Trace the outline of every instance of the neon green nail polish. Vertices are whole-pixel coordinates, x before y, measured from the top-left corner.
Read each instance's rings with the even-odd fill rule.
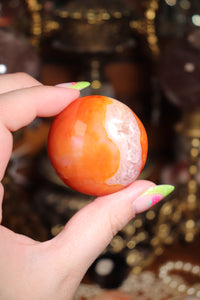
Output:
[[[159,185],[151,187],[147,190],[136,199],[133,203],[133,210],[135,214],[145,211],[153,206],[159,202],[164,198],[170,194],[174,189],[174,186],[170,185]]]
[[[82,90],[88,87],[89,85],[90,87],[90,83],[86,81],[82,81],[78,82],[75,82],[63,83],[55,85],[58,87],[67,88],[69,88],[78,90]]]
[[[150,188],[142,194],[142,196],[145,195],[158,194],[162,194],[164,198],[165,197],[171,193],[176,188],[172,185],[156,185],[158,186],[154,186]]]
[[[91,85],[90,84],[90,83],[86,81],[82,81],[78,82],[73,82],[69,83],[69,84],[68,88],[77,89],[77,90],[81,90]]]

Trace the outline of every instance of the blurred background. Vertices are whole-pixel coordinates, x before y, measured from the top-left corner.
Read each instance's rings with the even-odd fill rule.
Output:
[[[140,177],[152,180],[158,184],[167,183],[175,185],[175,192],[156,207],[138,216],[113,238],[112,242],[89,269],[76,295],[76,299],[93,299],[98,295],[102,299],[163,299],[200,299],[200,152],[200,0],[194,0],[44,0],[0,0],[0,75],[16,72],[25,72],[47,85],[84,80],[92,83],[82,94],[100,94],[113,97],[123,102],[133,109],[145,125],[149,140],[149,151],[146,165]],[[37,118],[29,126],[14,133],[14,147],[12,157],[4,181],[6,188],[4,206],[3,224],[17,232],[25,234],[39,241],[43,241],[55,236],[74,213],[94,199],[93,198],[73,191],[61,182],[50,165],[46,150],[46,143],[48,132],[52,119]],[[114,289],[117,293],[111,294],[107,292]]]

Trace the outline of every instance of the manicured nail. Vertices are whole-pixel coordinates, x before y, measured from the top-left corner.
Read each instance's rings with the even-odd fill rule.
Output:
[[[174,190],[174,186],[170,185],[158,185],[150,188],[138,197],[133,203],[133,209],[135,214],[141,213],[141,212],[145,211],[153,206],[167,196]]]
[[[80,90],[87,88],[90,84],[89,82],[85,81],[81,81],[79,82],[75,82],[65,83],[57,84],[56,86],[60,87],[69,88]]]

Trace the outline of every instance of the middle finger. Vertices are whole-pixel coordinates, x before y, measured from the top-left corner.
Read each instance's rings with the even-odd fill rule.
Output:
[[[35,86],[41,85],[41,83],[29,75],[25,73],[19,72],[20,73],[16,73],[1,75],[0,80],[0,94],[1,94],[15,90]]]

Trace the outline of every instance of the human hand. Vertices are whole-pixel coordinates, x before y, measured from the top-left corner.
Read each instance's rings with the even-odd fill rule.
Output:
[[[60,233],[55,238],[41,243],[33,240],[28,237],[15,233],[0,225],[0,300],[44,300],[48,299],[67,300],[73,299],[74,294],[82,278],[90,265],[109,243],[115,234],[121,229],[137,214],[162,199],[171,189],[165,186],[156,186],[150,181],[137,181],[121,191],[113,194],[98,198],[75,214]],[[45,117],[56,115],[79,96],[79,91],[61,87],[44,86],[28,75],[21,73],[17,74],[4,75],[0,76],[0,182],[3,178],[12,150],[12,132],[17,130],[29,124],[36,116]],[[0,224],[2,217],[3,185],[1,183],[0,188]],[[147,194],[140,195],[148,190]]]

